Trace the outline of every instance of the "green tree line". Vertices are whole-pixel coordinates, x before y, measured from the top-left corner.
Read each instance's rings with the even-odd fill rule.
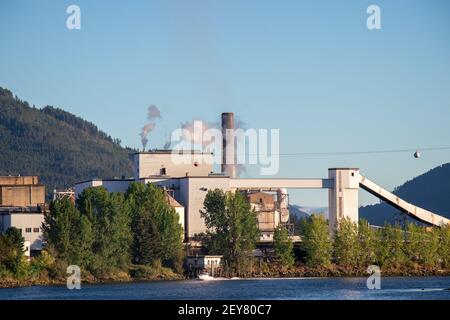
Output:
[[[0,280],[5,279],[20,279],[34,277],[39,277],[41,273],[45,268],[53,263],[54,259],[44,252],[36,258],[29,262],[25,255],[24,244],[25,240],[20,231],[20,230],[14,227],[10,227],[5,232],[0,234]]]
[[[40,255],[29,263],[24,256],[23,239],[19,230],[12,228],[0,235],[0,277],[28,278],[33,277],[62,278],[66,277],[66,268],[70,265],[76,265],[80,267],[84,276],[96,279],[113,279],[121,277],[150,278],[161,276],[172,276],[182,271],[183,253],[183,232],[178,215],[168,202],[164,191],[151,184],[132,183],[127,193],[109,193],[104,187],[93,187],[85,189],[74,203],[68,199],[59,200],[51,202],[49,213],[45,215],[43,229],[45,248]]]
[[[411,269],[423,268],[428,269],[436,269],[441,268],[446,270],[450,269],[450,226],[444,226],[440,228],[426,228],[409,222],[405,228],[395,225],[386,224],[383,228],[375,229],[371,228],[366,220],[360,220],[358,224],[348,219],[341,220],[333,237],[331,237],[328,228],[328,222],[321,216],[313,215],[309,218],[303,220],[301,230],[302,246],[306,254],[305,263],[310,266],[319,267],[326,267],[333,263],[342,267],[352,269],[363,269],[370,265],[377,265],[388,270]]]
[[[182,240],[183,232],[177,213],[169,204],[163,190],[151,184],[132,183],[126,194],[110,193],[103,187],[86,188],[74,203],[67,199],[52,202],[43,226],[45,243],[45,250],[30,262],[24,257],[24,240],[19,230],[12,228],[0,234],[0,279],[7,277],[24,278],[45,276],[51,278],[65,277],[67,265],[78,265],[86,276],[92,276],[99,279],[109,279],[115,275],[124,274],[137,278],[151,278],[162,272],[181,273],[184,257]],[[450,270],[450,225],[439,228],[426,228],[410,223],[403,229],[398,226],[386,225],[382,228],[374,229],[364,219],[356,223],[343,218],[331,237],[327,220],[321,215],[313,215],[306,219],[302,219],[298,227],[302,241],[299,248],[305,254],[295,257],[293,244],[284,226],[277,227],[274,235],[273,256],[275,263],[289,269],[295,265],[319,269],[335,266],[348,270],[361,271],[374,264],[386,270]],[[242,192],[231,193],[217,189],[208,191],[201,214],[205,221],[207,232],[203,236],[204,245],[209,253],[223,255],[225,275],[249,274],[254,266],[254,251],[260,236],[257,220],[257,215]]]
[[[260,237],[260,231],[258,227],[257,215],[246,198],[245,195],[239,192],[225,192],[219,189],[209,190],[204,201],[204,208],[200,215],[205,219],[207,231],[203,236],[203,241],[206,249],[210,254],[223,255],[223,260],[222,267],[226,275],[239,275],[251,272],[254,262],[253,252]],[[274,241],[274,250],[276,258],[283,266],[290,267],[295,264],[295,258],[293,252],[293,243],[290,241],[288,233],[284,226],[280,226],[275,230]]]
[[[47,242],[47,248],[56,255],[57,260],[62,266],[71,265],[77,265],[97,278],[105,278],[122,271],[130,271],[133,276],[143,276],[152,272],[152,268],[168,267],[179,273],[183,262],[182,238],[183,232],[180,224],[178,215],[167,201],[166,196],[163,190],[151,184],[132,183],[126,193],[110,193],[103,187],[86,188],[78,198],[75,205],[68,200],[64,200],[52,202],[50,209],[50,214],[46,216],[44,226],[44,236]]]
[[[204,201],[204,209],[201,213],[202,218],[204,218],[207,231],[203,239],[205,245],[210,254],[223,255],[224,260],[223,267],[227,275],[240,275],[244,270],[248,270],[253,262],[252,253],[255,247],[260,234],[255,213],[244,195],[238,192],[234,193],[228,192],[227,193],[220,189],[209,190]]]
[[[444,269],[449,271],[450,265],[450,226],[444,226],[440,228],[426,228],[409,222],[403,230],[400,226],[387,224],[382,228],[374,229],[363,218],[357,224],[348,219],[342,219],[331,237],[327,219],[320,215],[312,215],[308,218],[302,219],[297,227],[301,236],[300,251],[305,253],[299,257],[294,256],[294,246],[285,227],[281,225],[274,230],[273,259],[284,268],[290,268],[297,264],[319,269],[338,266],[347,270],[364,272],[369,265],[376,265],[389,270],[423,269],[432,270]],[[218,189],[208,191],[204,204],[204,209],[201,214],[209,231],[203,236],[206,252],[223,255],[226,274],[239,275],[242,271],[251,269],[254,260],[252,253],[255,248],[260,235],[257,224],[256,214],[252,209],[244,195],[238,192],[231,194]]]

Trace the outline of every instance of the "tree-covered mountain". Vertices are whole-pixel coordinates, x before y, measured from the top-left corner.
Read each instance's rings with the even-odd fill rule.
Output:
[[[132,176],[132,164],[130,156],[131,149],[121,147],[120,140],[112,138],[100,130],[95,125],[61,109],[48,106],[42,109],[30,107],[28,103],[14,96],[11,91],[0,87],[0,175],[38,175],[42,183],[46,185],[47,195],[50,199],[54,188],[64,188],[73,186],[74,182],[95,177],[104,178],[126,176]]]
[[[408,202],[448,218],[450,218],[450,163],[446,163],[408,181],[394,190],[393,193]],[[367,219],[371,224],[378,225],[382,225],[386,222],[392,223],[404,220],[406,216],[402,214],[396,209],[383,202],[378,204],[361,207],[359,210],[360,217]]]
[[[301,206],[293,204],[291,204],[290,206],[289,204],[289,209],[290,215],[300,219],[307,218],[312,214],[317,214],[322,215],[326,218],[328,218],[328,207],[315,207]]]

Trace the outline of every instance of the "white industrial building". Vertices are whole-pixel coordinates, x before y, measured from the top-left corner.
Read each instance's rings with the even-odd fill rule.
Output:
[[[410,204],[390,193],[361,175],[358,168],[329,168],[327,177],[314,179],[290,178],[244,179],[235,177],[235,162],[229,159],[235,159],[235,148],[231,147],[228,135],[224,135],[222,156],[223,160],[221,174],[213,173],[213,154],[193,151],[156,150],[148,152],[138,152],[134,154],[134,177],[130,179],[101,180],[97,179],[78,183],[74,186],[75,198],[87,187],[104,186],[109,192],[125,192],[131,182],[152,183],[163,188],[173,197],[179,208],[180,222],[184,228],[186,241],[193,241],[196,235],[206,231],[206,227],[200,213],[208,190],[219,189],[233,192],[237,191],[244,192],[258,215],[258,221],[261,231],[261,242],[273,240],[273,230],[281,223],[287,225],[289,221],[288,200],[288,189],[328,189],[329,215],[330,232],[333,233],[337,225],[342,218],[349,217],[354,223],[358,221],[358,190],[362,188],[416,219],[438,226],[449,223],[448,219]],[[223,113],[222,118],[222,131],[234,129],[234,118],[232,113]]]
[[[197,234],[206,232],[206,227],[200,212],[203,208],[203,204],[208,190],[221,189],[225,191],[236,190],[235,183],[243,184],[246,179],[237,179],[221,174],[213,174],[212,154],[190,151],[186,154],[193,157],[191,163],[172,163],[173,151],[169,150],[156,150],[149,152],[134,153],[135,175],[134,179],[110,179],[104,180],[96,179],[77,183],[74,188],[76,198],[87,187],[102,186],[110,192],[126,192],[131,182],[152,183],[166,190],[169,196],[173,198],[173,201],[169,201],[179,214],[181,223],[185,231],[186,240],[193,239]],[[270,210],[265,206],[259,217],[266,220],[264,232],[261,236],[261,240],[268,241],[273,241],[273,232],[280,222],[287,223],[289,217],[287,205],[287,190],[277,196],[281,201],[272,201]],[[258,213],[262,205],[252,201],[255,190],[261,191],[259,187],[255,189],[249,185],[244,188],[239,188],[246,192],[250,201]],[[280,190],[271,188],[266,192],[276,192]],[[175,157],[179,156],[175,152]]]
[[[37,251],[42,250],[43,240],[42,230],[41,227],[44,220],[44,214],[41,212],[23,212],[23,210],[20,212],[15,212],[12,210],[4,211],[6,210],[0,210],[0,224],[4,233],[9,227],[14,227],[20,230],[23,237],[29,244],[29,251]]]
[[[185,259],[189,269],[189,267],[203,269],[217,268],[220,267],[221,261],[224,257],[220,255],[195,255],[193,256],[189,256]]]
[[[0,232],[5,232],[8,228],[13,227],[17,228],[21,233],[25,241],[25,255],[28,256],[32,255],[38,251],[42,250],[43,244],[43,235],[41,226],[44,221],[44,215],[47,209],[45,202],[45,186],[40,184],[37,176],[0,176]]]

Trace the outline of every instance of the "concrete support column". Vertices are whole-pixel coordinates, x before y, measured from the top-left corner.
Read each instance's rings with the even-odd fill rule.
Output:
[[[329,189],[329,223],[330,233],[333,235],[337,227],[340,220],[346,217],[350,218],[354,222],[358,222],[359,215],[358,210],[359,179],[359,169],[355,168],[330,168],[328,171],[328,177],[333,180],[333,187]]]

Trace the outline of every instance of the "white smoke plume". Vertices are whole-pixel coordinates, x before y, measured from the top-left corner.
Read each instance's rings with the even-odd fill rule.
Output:
[[[148,137],[151,131],[152,132],[156,127],[156,123],[153,121],[156,119],[160,119],[161,117],[161,113],[159,109],[154,105],[153,104],[148,107],[147,112],[147,118],[148,122],[143,126],[140,134],[143,150],[145,151],[148,141]]]
[[[209,129],[216,129],[220,130],[220,125],[219,127],[218,123],[205,122],[201,120],[194,120],[189,122],[185,122],[181,124],[181,128],[187,131],[183,131],[183,140],[191,142],[197,144],[201,144],[203,150],[214,141],[210,141],[204,140],[205,132]]]
[[[201,145],[203,151],[207,151],[209,146],[214,143],[215,143],[214,139],[210,140],[205,140],[205,132],[210,129],[215,129],[221,132],[221,126],[219,122],[206,122],[202,120],[196,119],[191,120],[193,121],[188,121],[181,123],[180,128],[183,129],[182,138],[184,141],[199,145]],[[246,172],[246,168],[245,164],[235,163],[236,175],[239,176]],[[244,122],[239,119],[236,119],[235,124],[235,129],[241,129],[245,130],[247,126]],[[172,144],[169,139],[164,146],[165,149],[170,149]]]
[[[235,169],[236,175],[237,177],[241,177],[242,175],[247,173],[247,168],[245,164],[237,163],[235,165]],[[238,129],[246,130],[248,127],[248,126],[242,119],[237,116],[235,118],[235,127],[236,131]],[[242,140],[242,137],[238,136],[237,141],[237,143],[243,143],[246,142]],[[238,152],[240,151],[235,151]]]

